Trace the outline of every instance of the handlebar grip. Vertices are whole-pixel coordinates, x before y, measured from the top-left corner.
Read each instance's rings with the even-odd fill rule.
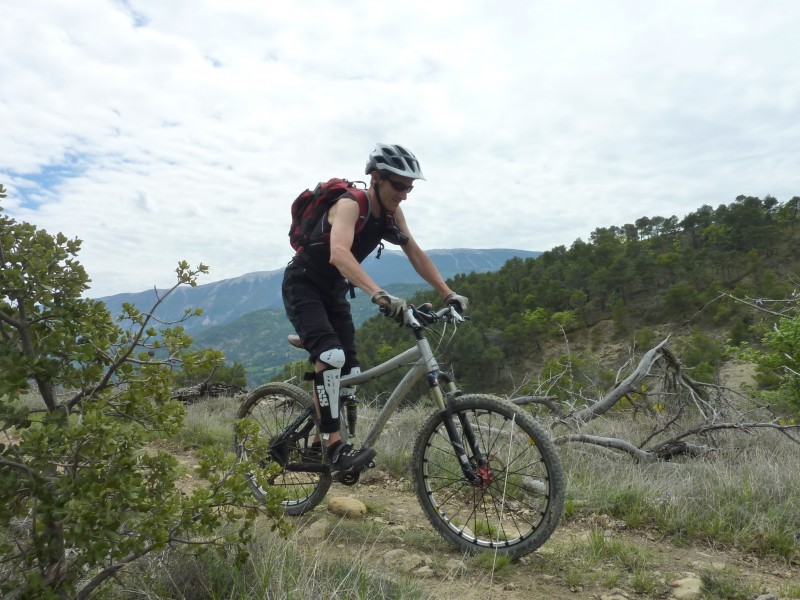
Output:
[[[458,301],[451,301],[446,304],[451,307],[460,315],[464,314],[463,313],[461,305]]]

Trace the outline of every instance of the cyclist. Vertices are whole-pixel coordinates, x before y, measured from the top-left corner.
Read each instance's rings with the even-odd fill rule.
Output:
[[[370,178],[367,194],[370,211],[366,217],[360,214],[358,202],[348,192],[338,199],[315,227],[308,247],[297,254],[285,269],[282,294],[287,315],[314,364],[313,396],[320,420],[320,430],[326,441],[332,471],[360,470],[375,456],[375,449],[356,449],[342,442],[339,432],[339,385],[341,374],[361,372],[355,346],[355,330],[346,295],[355,286],[370,295],[373,302],[385,308],[386,315],[401,320],[405,314],[406,302],[380,288],[359,264],[384,240],[400,245],[416,272],[460,312],[468,309],[468,299],[450,289],[427,254],[419,247],[410,232],[400,205],[411,191],[415,180],[424,179],[416,156],[401,145],[378,144],[368,157],[365,172]],[[368,219],[363,229],[355,235],[358,218]]]

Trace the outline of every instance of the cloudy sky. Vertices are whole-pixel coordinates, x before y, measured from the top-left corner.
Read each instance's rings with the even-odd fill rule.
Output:
[[[589,237],[594,228],[628,224],[643,216],[684,216],[703,205],[728,204],[738,195],[774,196],[783,202],[800,193],[800,3],[795,1],[621,0],[407,0],[389,3],[372,0],[79,0],[0,0],[0,180],[10,192],[2,207],[10,216],[84,241],[80,258],[93,280],[91,297],[171,285],[178,260],[209,264],[212,273],[200,283],[283,267],[292,255],[287,236],[290,202],[303,188],[330,177],[362,178],[365,159],[376,142],[401,143],[417,153],[427,180],[418,184],[404,206],[411,229],[423,248],[496,247],[543,250]]]

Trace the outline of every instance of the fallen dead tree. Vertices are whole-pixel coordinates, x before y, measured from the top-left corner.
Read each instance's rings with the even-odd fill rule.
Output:
[[[194,402],[205,397],[232,397],[243,393],[247,390],[242,387],[228,384],[203,382],[197,385],[178,389],[172,392],[171,397],[187,403]]]
[[[550,413],[555,444],[584,443],[630,455],[634,459],[647,462],[672,459],[679,456],[696,457],[715,451],[718,445],[714,434],[724,431],[751,433],[758,429],[770,429],[778,431],[794,442],[800,444],[800,424],[774,413],[771,408],[719,384],[699,382],[690,377],[681,362],[668,348],[669,337],[646,352],[632,371],[623,378],[618,374],[616,385],[598,399],[572,396],[566,406],[553,395],[514,397],[511,401],[521,405],[534,404],[545,408]],[[638,440],[589,433],[587,425],[623,403],[637,415],[646,414],[649,430]]]

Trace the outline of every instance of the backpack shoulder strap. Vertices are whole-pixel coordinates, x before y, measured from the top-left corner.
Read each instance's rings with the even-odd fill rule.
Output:
[[[371,217],[371,209],[369,199],[365,189],[357,188],[353,188],[348,192],[357,202],[359,206],[359,218],[356,225],[355,233],[358,234],[364,227]]]

